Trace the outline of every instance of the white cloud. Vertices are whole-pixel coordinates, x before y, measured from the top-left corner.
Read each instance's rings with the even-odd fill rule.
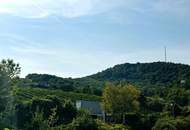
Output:
[[[65,17],[69,17],[69,18],[82,16],[96,13],[100,13],[108,10],[123,4],[124,2],[125,4],[125,0],[117,0],[117,2],[114,0],[5,0],[0,0],[1,4],[0,5],[0,13],[7,13],[12,14],[18,16],[33,18],[46,17],[44,16],[55,15],[60,15]],[[128,0],[130,1],[132,0]]]
[[[106,12],[118,7],[123,7],[127,10],[129,11],[133,11],[141,13],[152,13],[173,14],[179,16],[184,16],[189,15],[189,11],[190,1],[188,0],[159,0],[145,1],[147,2],[140,0],[0,0],[0,13],[6,13],[18,16],[29,18],[41,18],[52,15],[63,16],[69,18],[77,17],[96,14]],[[126,11],[124,14],[127,13]]]

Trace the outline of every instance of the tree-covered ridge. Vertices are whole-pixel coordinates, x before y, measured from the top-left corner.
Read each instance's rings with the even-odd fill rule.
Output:
[[[99,95],[100,97],[101,93],[101,89],[104,84],[103,82],[98,81],[94,79],[89,78],[81,79],[63,78],[52,75],[44,74],[28,74],[24,79],[20,79],[18,83],[17,84],[18,86],[27,87],[43,88],[50,89],[57,89],[65,91],[69,91],[69,92],[73,91],[79,93],[83,93]]]
[[[100,95],[101,95],[101,89],[105,86],[105,82],[110,81],[119,82],[121,81],[128,82],[135,85],[136,86],[143,87],[147,87],[170,86],[177,86],[189,88],[190,86],[190,66],[188,65],[171,63],[159,62],[156,62],[152,63],[142,63],[130,64],[128,63],[117,65],[113,67],[93,75],[81,78],[74,79],[70,78],[63,78],[51,75],[45,74],[30,74],[22,81],[20,86],[28,86],[44,88],[53,89],[60,89],[66,91],[72,91],[91,94]]]
[[[151,63],[139,63],[133,64],[127,63],[119,65],[117,65],[104,71],[98,73],[88,77],[101,81],[112,81],[125,80],[134,83],[140,83],[146,85],[160,85],[169,86],[173,85],[177,86],[182,85],[188,87],[190,87],[190,66],[188,65],[171,63],[159,62],[155,62]]]
[[[35,87],[48,88],[59,89],[63,89],[65,91],[72,91],[74,88],[74,83],[72,79],[70,78],[66,79],[52,75],[44,74],[31,74],[27,75],[25,79],[27,80],[29,84]]]

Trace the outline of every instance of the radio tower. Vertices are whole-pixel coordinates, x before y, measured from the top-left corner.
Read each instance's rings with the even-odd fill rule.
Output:
[[[165,62],[167,62],[167,49],[165,45],[164,49],[165,51]]]

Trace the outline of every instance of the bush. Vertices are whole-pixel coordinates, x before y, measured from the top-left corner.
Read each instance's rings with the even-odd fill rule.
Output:
[[[180,118],[182,117],[179,117],[175,119],[171,117],[168,117],[161,119],[158,120],[155,125],[152,129],[153,130],[189,130],[190,128],[190,116],[185,118],[184,117]]]
[[[72,123],[67,126],[66,130],[98,130],[98,126],[95,120],[93,119],[92,118],[89,114],[88,112],[84,111],[80,111],[76,119],[74,119]]]
[[[147,108],[152,111],[157,112],[162,112],[165,105],[165,103],[164,99],[163,99],[159,97],[150,97],[152,98],[147,98]]]
[[[126,126],[121,124],[108,124],[100,120],[96,120],[96,121],[98,125],[98,130],[129,130],[129,127]]]
[[[72,123],[67,126],[66,130],[98,130],[98,127],[96,123],[92,118],[84,117],[79,117],[75,119],[74,119]]]
[[[34,98],[31,102],[25,104],[21,103],[22,104],[17,104],[15,110],[16,108],[17,127],[20,129],[26,128],[27,123],[28,124],[35,123],[36,125],[36,122],[33,122],[35,118],[35,113],[39,111],[40,112],[42,112],[42,115],[41,120],[45,120],[49,121],[51,120],[50,126],[52,127],[57,126],[62,124],[66,124],[72,122],[73,118],[77,117],[76,116],[77,111],[75,107],[71,101],[67,100],[65,100],[61,102],[57,97],[53,96],[54,97],[48,96],[47,97],[42,99],[38,98]],[[55,119],[52,119],[52,113]]]

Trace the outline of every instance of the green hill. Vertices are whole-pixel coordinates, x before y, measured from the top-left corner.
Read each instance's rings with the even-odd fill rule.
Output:
[[[70,78],[63,78],[45,74],[29,74],[24,80],[24,85],[23,83],[19,86],[24,86],[28,85],[29,86],[42,88],[57,89],[61,89],[65,91],[81,91],[84,93],[91,93],[88,91],[92,91],[96,93],[100,93],[99,91],[103,87],[105,82],[109,81],[118,82],[122,81],[137,85],[138,86],[177,86],[190,87],[190,66],[188,65],[171,63],[159,62],[155,62],[151,63],[140,63],[132,64],[128,63],[117,65],[111,68],[105,70],[96,74],[81,78],[74,79]]]
[[[113,67],[93,75],[92,75],[87,78],[91,78],[98,81],[126,81],[134,83],[139,83],[147,85],[156,85],[154,86],[161,85],[168,85],[166,86],[173,85],[179,85],[183,84],[189,86],[190,80],[190,66],[188,65],[171,63],[159,62],[155,62],[153,63],[142,63],[130,64],[128,63],[117,65]]]

